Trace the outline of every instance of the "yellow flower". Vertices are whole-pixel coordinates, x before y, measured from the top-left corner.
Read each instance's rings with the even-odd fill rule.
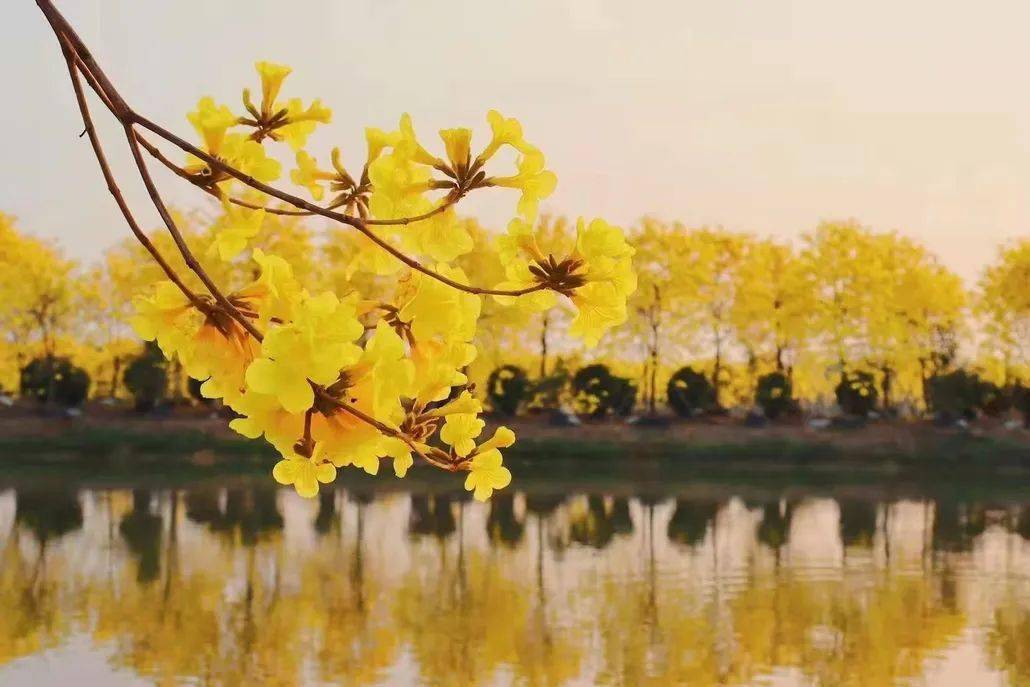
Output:
[[[296,184],[307,188],[315,200],[323,199],[325,189],[320,182],[326,180],[332,179],[336,176],[318,168],[316,160],[306,152],[301,151],[296,154],[297,169],[291,171],[291,181]]]
[[[475,346],[463,341],[426,340],[418,342],[411,349],[411,359],[414,364],[414,379],[411,393],[418,407],[424,407],[433,402],[444,400],[449,396],[452,387],[468,383],[467,376],[460,371],[473,362],[477,352]]]
[[[395,145],[397,150],[417,163],[431,167],[442,164],[441,160],[427,151],[418,141],[413,126],[410,115],[405,112],[401,117],[399,125],[399,138]]]
[[[577,309],[577,314],[570,325],[569,334],[582,338],[587,346],[595,346],[601,337],[607,330],[624,322],[627,316],[626,297],[618,291],[613,282],[589,282],[576,289],[571,298]]]
[[[487,119],[492,131],[492,140],[479,156],[479,160],[484,162],[493,156],[501,146],[506,145],[519,149],[526,146],[521,125],[515,118],[506,118],[496,110],[490,110],[487,115]]]
[[[202,138],[206,152],[214,156],[219,155],[228,129],[237,124],[237,118],[226,105],[217,105],[211,97],[204,97],[198,102],[197,109],[186,116],[188,120]]]
[[[255,391],[276,397],[284,409],[292,413],[301,412],[311,407],[314,397],[310,382],[325,385],[336,381],[342,368],[357,362],[362,350],[352,342],[363,333],[363,327],[356,317],[354,302],[340,300],[330,291],[317,296],[304,298],[300,303],[294,322],[274,326],[266,332],[261,350],[262,356],[251,363],[246,372],[246,384]]]
[[[332,114],[331,110],[323,105],[319,99],[315,100],[305,109],[300,98],[294,98],[289,100],[286,106],[287,113],[286,118],[287,123],[279,127],[274,131],[295,151],[299,151],[306,143],[308,137],[315,129],[318,123],[325,124],[331,121]]]
[[[380,320],[374,333],[366,345],[360,360],[340,372],[338,381],[328,387],[328,391],[351,407],[391,427],[396,427],[405,416],[400,397],[406,395],[412,383],[413,363],[407,359],[403,342],[385,320]],[[325,417],[317,417],[312,426],[312,436],[325,444],[325,451],[337,467],[356,465],[370,474],[377,474],[380,456],[385,454],[384,437],[378,429],[343,408]]]
[[[486,501],[495,489],[501,489],[509,485],[511,481],[511,472],[502,465],[502,455],[498,449],[510,446],[514,443],[515,439],[514,433],[506,427],[499,427],[492,438],[478,447],[471,460],[470,473],[465,480],[465,490],[473,491],[474,498],[479,501]]]
[[[509,222],[506,233],[499,235],[496,240],[498,256],[502,264],[508,265],[523,254],[530,256],[533,260],[543,260],[544,256],[537,243],[532,225],[516,217]]]
[[[470,144],[472,132],[467,128],[441,129],[440,136],[444,143],[446,153],[453,169],[468,169],[471,162]]]
[[[384,456],[392,457],[395,474],[398,478],[403,478],[413,463],[412,452],[410,447],[403,440],[393,437],[385,437],[381,443],[381,451]]]
[[[391,219],[415,216],[431,209],[432,205],[431,201],[423,195],[428,188],[431,173],[423,166],[415,163],[409,156],[396,147],[391,153],[379,156],[369,165],[368,174],[373,187],[369,202],[369,207],[374,217],[382,219]]]
[[[230,405],[240,397],[245,386],[244,378],[246,369],[259,352],[259,345],[235,321],[217,327],[211,322],[205,322],[194,338],[191,353],[182,359],[184,369],[189,377],[202,381],[201,394],[207,398],[220,398]]]
[[[256,237],[260,231],[265,218],[265,209],[259,209],[255,210],[236,206],[223,199],[224,213],[215,224],[215,239],[211,246],[211,252],[217,253],[223,261],[229,261],[245,249],[250,239]]]
[[[305,295],[299,284],[293,275],[292,268],[286,260],[279,256],[266,254],[259,247],[252,250],[252,256],[259,268],[260,273],[255,281],[232,294],[231,298],[239,308],[253,315],[257,323],[262,327],[274,320],[280,323],[292,320],[297,307]]]
[[[413,294],[399,311],[399,318],[410,325],[416,340],[423,340],[438,336],[448,339],[471,340],[475,334],[476,324],[480,313],[481,303],[479,296],[461,291],[419,272],[413,272],[409,281],[413,287]],[[441,263],[435,267],[436,272],[457,282],[467,284],[467,277],[461,269]]]
[[[445,423],[440,432],[440,440],[453,447],[456,454],[463,457],[468,455],[475,447],[475,438],[479,436],[485,426],[485,421],[473,414],[459,413],[445,415]]]
[[[526,312],[542,311],[554,306],[555,292],[565,294],[578,309],[569,332],[584,339],[588,346],[594,346],[607,330],[624,322],[627,317],[626,300],[636,290],[637,282],[631,259],[635,252],[625,239],[623,231],[601,219],[594,219],[589,224],[579,218],[574,249],[563,258],[543,257],[529,224],[516,220],[510,224],[508,234],[498,238],[498,250],[504,263],[506,280],[496,285],[498,289],[513,291],[544,285],[550,291],[537,291],[517,297],[503,296],[494,297],[502,304],[514,306]]]
[[[248,390],[229,404],[233,410],[241,416],[230,421],[230,428],[248,438],[255,439],[262,436],[282,454],[289,455],[298,438],[302,435],[304,423],[304,413],[286,413],[275,397]]]
[[[319,488],[319,483],[332,483],[336,477],[336,467],[322,458],[320,445],[316,444],[311,458],[300,456],[295,454],[277,462],[273,469],[273,477],[279,483],[285,485],[293,485],[299,495],[306,498],[312,498],[318,494]]]
[[[517,207],[517,211],[526,221],[531,222],[535,221],[540,201],[551,195],[557,186],[557,178],[554,173],[544,169],[544,156],[539,150],[527,146],[517,162],[518,171],[516,175],[508,177],[492,177],[487,180],[488,184],[495,186],[514,188],[521,190],[521,195]]]
[[[461,255],[469,253],[474,247],[474,243],[464,223],[458,219],[453,209],[450,208],[425,220],[408,225],[404,230],[403,235],[406,248],[437,261],[449,262]]]
[[[396,146],[400,136],[399,132],[387,133],[380,129],[373,127],[367,127],[365,131],[368,153],[366,161],[366,166],[371,165],[372,162],[377,159],[384,150]]]
[[[379,460],[379,448],[382,436],[378,429],[344,410],[340,409],[328,415],[317,415],[312,424],[312,435],[315,440],[323,444],[325,453],[336,467],[354,466],[362,469],[367,473],[373,475],[378,474]]]
[[[179,288],[169,280],[156,283],[153,296],[138,296],[133,299],[135,314],[130,321],[131,326],[143,340],[157,342],[166,358],[171,359],[178,354],[188,356],[193,347],[193,340],[203,323],[204,316],[193,307]]]
[[[274,104],[285,78],[293,71],[290,67],[266,61],[260,61],[254,64],[261,80],[262,94],[262,113],[267,114],[273,113]]]
[[[246,174],[265,183],[275,181],[281,174],[281,165],[279,161],[267,155],[263,146],[259,142],[252,140],[243,134],[236,133],[226,135],[222,148],[222,154],[218,156],[229,165]]]

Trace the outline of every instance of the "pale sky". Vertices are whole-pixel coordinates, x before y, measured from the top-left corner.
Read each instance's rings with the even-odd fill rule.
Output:
[[[422,138],[433,142],[440,127],[472,125],[486,141],[485,112],[493,107],[522,120],[527,137],[544,151],[560,185],[543,210],[568,215],[600,216],[628,226],[645,214],[787,238],[812,228],[822,219],[853,217],[876,229],[898,229],[923,241],[964,278],[973,280],[1004,239],[1030,235],[1030,40],[1030,2],[997,0],[988,3],[880,0],[853,3],[800,0],[794,2],[554,0],[431,2],[425,0],[217,1],[64,0],[58,2],[131,105],[180,133],[193,136],[184,115],[203,94],[238,106],[241,87],[257,85],[252,62],[266,58],[293,66],[285,94],[323,98],[334,110],[334,121],[312,140],[313,152],[340,145],[347,161],[363,158],[363,126],[392,127],[402,111],[411,113]],[[0,124],[4,165],[0,177],[0,210],[19,216],[21,229],[59,239],[70,255],[88,260],[128,233],[103,184],[84,137],[58,46],[33,0],[4,0],[0,24],[0,60],[7,66]],[[467,205],[465,211],[500,229],[514,208],[514,197],[493,196]],[[114,128],[105,127],[111,156],[125,179],[134,179]],[[139,186],[129,181],[127,191],[145,225],[158,224]],[[188,205],[197,195],[172,177],[163,185],[178,205]]]

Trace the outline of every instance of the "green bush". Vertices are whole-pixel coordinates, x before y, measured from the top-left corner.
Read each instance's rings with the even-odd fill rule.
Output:
[[[530,389],[528,406],[530,410],[556,410],[561,406],[562,396],[569,384],[570,376],[563,360],[558,359],[554,368],[550,374],[532,382]]]
[[[766,417],[773,420],[793,412],[796,406],[792,393],[792,385],[790,379],[781,372],[773,372],[762,376],[757,381],[755,399],[757,404],[762,408]]]
[[[612,412],[621,417],[626,417],[632,414],[636,404],[638,388],[635,382],[623,377],[613,376],[611,384],[611,408]]]
[[[1013,406],[1018,412],[1022,414],[1024,422],[1024,426],[1030,428],[1030,387],[1025,386],[1021,383],[1017,383],[1013,388],[1012,392]]]
[[[152,342],[148,342],[143,352],[132,361],[126,369],[123,376],[123,381],[127,390],[133,395],[136,410],[143,412],[153,410],[166,396],[168,384],[168,374],[166,360],[157,345]]]
[[[530,389],[530,383],[526,372],[520,367],[513,365],[504,365],[494,370],[489,376],[487,382],[487,395],[494,410],[505,415],[512,416],[516,415],[521,405],[526,398]]]
[[[627,415],[632,412],[636,397],[636,386],[629,380],[613,375],[605,365],[593,364],[580,369],[573,377],[571,385],[577,410],[582,413],[594,418],[600,418],[612,412],[622,415]]]
[[[997,417],[1005,413],[1012,407],[1015,400],[1015,390],[1012,388],[1004,389],[989,381],[985,380],[982,382],[981,397],[979,407],[985,414],[993,417]]]
[[[20,379],[21,394],[27,398],[33,398],[42,403],[54,403],[63,407],[74,407],[79,405],[87,398],[91,379],[84,370],[73,365],[67,358],[46,356],[33,360],[21,370]]]
[[[933,376],[927,381],[927,399],[930,409],[940,416],[954,418],[962,417],[971,418],[983,402],[983,383],[977,374],[961,370],[957,370],[952,372]]]
[[[844,375],[835,389],[835,394],[838,405],[843,413],[848,415],[865,417],[876,408],[878,400],[878,393],[873,375],[864,371],[859,371]]]
[[[704,375],[688,366],[682,368],[672,375],[667,385],[667,396],[669,405],[678,416],[689,417],[699,412],[707,412],[716,406],[716,395],[714,387]]]
[[[187,380],[187,391],[189,395],[198,405],[205,406],[211,406],[214,400],[203,395],[201,391],[201,388],[205,380],[199,380],[189,377]]]

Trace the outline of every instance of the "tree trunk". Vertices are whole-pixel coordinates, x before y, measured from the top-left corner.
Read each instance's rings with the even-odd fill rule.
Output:
[[[715,356],[712,375],[712,384],[714,391],[716,407],[721,407],[720,394],[721,385],[722,354],[722,343],[721,336],[716,329],[715,342]]]
[[[121,362],[121,356],[115,356],[113,360],[112,373],[109,394],[112,399],[116,397],[117,393],[119,375]]]
[[[883,406],[885,410],[890,410],[892,407],[892,401],[891,396],[893,372],[889,365],[885,365],[881,367],[883,375],[881,386],[883,397]]]
[[[652,338],[650,354],[651,360],[649,387],[648,410],[651,415],[656,414],[656,394],[657,396],[656,383],[657,373],[659,358],[659,324],[656,312],[652,320]]]
[[[542,316],[542,324],[540,336],[540,356],[539,377],[542,379],[546,377],[546,365],[548,350],[548,342],[547,337],[549,322],[549,316],[546,311]]]

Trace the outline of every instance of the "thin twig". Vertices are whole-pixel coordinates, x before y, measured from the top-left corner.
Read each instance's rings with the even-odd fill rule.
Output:
[[[222,308],[246,330],[257,341],[262,341],[263,337],[259,330],[237,309],[221,291],[193,254],[164,203],[150,174],[138,143],[131,123],[125,123],[124,130],[131,152],[148,194],[177,246],[187,266],[195,273]]]
[[[167,277],[178,287],[191,303],[197,306],[201,305],[200,299],[188,288],[175,271],[159,252],[144,231],[140,228],[127,204],[121,191],[111,171],[91,117],[72,54],[62,39],[62,50],[65,56],[76,99],[85,128],[99,166],[108,188],[131,231],[161,268]]]
[[[480,295],[519,296],[546,289],[546,285],[540,284],[516,290],[504,290],[470,286],[451,279],[429,268],[395,248],[368,228],[367,223],[376,220],[366,220],[326,209],[259,181],[191,144],[168,130],[136,112],[129,107],[94,59],[86,46],[50,0],[35,0],[59,37],[64,34],[88,74],[91,87],[98,92],[124,126],[128,128],[133,124],[137,124],[149,130],[164,140],[197,157],[213,168],[235,178],[250,187],[263,192],[293,206],[355,228],[371,240],[378,246],[409,267],[460,291]],[[130,143],[138,148],[134,135]]]
[[[364,220],[326,209],[259,181],[200,149],[157,124],[131,110],[129,115],[132,120],[168,142],[197,157],[213,168],[230,176],[255,189],[277,198],[296,207],[305,209],[312,213],[353,227],[363,234],[378,246],[409,267],[458,290],[468,293],[481,295],[520,296],[546,289],[546,285],[540,284],[516,290],[507,290],[470,286],[451,279],[425,266],[397,249],[368,228]]]

